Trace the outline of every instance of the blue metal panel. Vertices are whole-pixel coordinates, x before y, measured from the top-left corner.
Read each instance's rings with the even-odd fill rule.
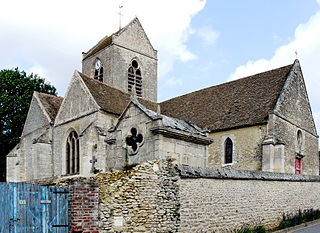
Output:
[[[59,233],[68,233],[68,193],[65,189],[55,188],[50,188],[48,187],[25,183],[0,183],[0,229],[0,233]]]

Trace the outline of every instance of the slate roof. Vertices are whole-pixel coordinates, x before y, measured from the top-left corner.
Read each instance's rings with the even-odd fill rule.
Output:
[[[121,115],[121,114],[127,106],[130,100],[130,94],[110,86],[106,84],[89,77],[79,72],[78,72],[80,76],[89,90],[95,100],[102,110],[112,114]],[[157,103],[146,100],[142,98],[138,98],[138,101],[147,108],[156,112],[157,108]]]
[[[48,94],[45,93],[35,92],[36,93],[44,108],[50,118],[51,121],[54,121],[63,100],[63,98],[61,97]]]
[[[161,109],[161,113],[165,115],[181,119],[186,119],[193,122],[202,128],[211,131],[218,131],[228,129],[261,124],[266,123],[268,118],[268,113],[274,109],[277,100],[279,96],[293,64],[279,68],[219,85],[210,87],[168,100],[160,103]]]

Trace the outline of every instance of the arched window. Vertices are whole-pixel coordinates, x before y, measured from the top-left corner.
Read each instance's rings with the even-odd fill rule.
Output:
[[[231,139],[228,137],[225,142],[225,162],[226,164],[231,163],[232,163],[233,148],[233,144]]]
[[[101,62],[100,59],[97,59],[95,63],[95,70],[94,79],[98,80],[102,82],[103,82],[103,67]]]
[[[298,152],[301,153],[302,151],[302,147],[303,141],[302,134],[301,130],[298,130],[297,133],[297,140]]]
[[[79,141],[78,134],[74,131],[72,131],[69,135],[67,139],[66,148],[66,173],[69,174],[74,174],[79,173],[80,169],[80,165],[79,146]]]
[[[135,60],[133,60],[130,65],[129,69],[128,70],[128,92],[131,92],[133,87],[135,87],[135,91],[137,95],[137,96],[142,97],[142,76],[140,67],[137,61]]]

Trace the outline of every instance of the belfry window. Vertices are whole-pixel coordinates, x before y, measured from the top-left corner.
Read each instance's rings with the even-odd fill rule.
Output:
[[[69,174],[74,174],[79,173],[80,169],[80,165],[79,146],[79,141],[78,134],[74,131],[72,131],[69,135],[67,139],[66,148],[66,173]]]
[[[128,92],[132,92],[133,86],[137,95],[137,96],[142,97],[142,76],[140,67],[137,61],[135,60],[133,60],[130,65],[129,69],[128,70]]]
[[[231,163],[232,163],[233,148],[233,144],[231,139],[228,137],[225,142],[225,162],[226,164]]]
[[[95,68],[94,79],[98,80],[102,82],[103,82],[103,67],[101,62],[100,59],[97,59],[95,63]]]

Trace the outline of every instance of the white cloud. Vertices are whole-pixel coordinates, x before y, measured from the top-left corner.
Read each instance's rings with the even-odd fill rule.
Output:
[[[289,43],[278,48],[271,59],[262,59],[255,61],[249,61],[244,65],[238,67],[232,75],[230,75],[230,79],[235,79],[274,68],[293,63],[295,56],[295,51],[298,51],[298,58],[301,64],[304,77],[308,91],[309,97],[314,114],[317,118],[318,133],[320,133],[320,101],[319,103],[320,95],[320,71],[319,67],[320,55],[320,11],[315,14],[305,23],[300,25],[296,28],[293,40]],[[318,1],[320,5],[320,0],[318,0]]]
[[[220,35],[220,33],[214,30],[209,26],[206,26],[199,29],[198,30],[198,34],[201,39],[202,39],[206,46],[207,45],[211,45],[215,44]]]
[[[159,74],[160,78],[172,70],[173,65],[177,61],[185,62],[197,58],[186,46],[186,41],[190,34],[190,22],[192,17],[204,8],[207,0],[164,0],[160,1],[154,0],[119,1],[115,0],[96,0],[92,1],[76,0],[57,0],[53,2],[40,0],[21,1],[17,0],[0,1],[0,8],[4,9],[0,15],[0,50],[5,56],[0,56],[0,68],[8,68],[19,67],[27,71],[41,71],[44,78],[57,87],[59,94],[63,95],[75,69],[81,69],[81,52],[89,49],[103,37],[118,30],[119,25],[118,6],[123,3],[122,16],[122,27],[137,16],[141,22],[149,38],[159,53]]]
[[[174,77],[173,76],[171,77],[165,81],[165,86],[171,87],[178,86],[182,86],[183,84],[183,79]]]

